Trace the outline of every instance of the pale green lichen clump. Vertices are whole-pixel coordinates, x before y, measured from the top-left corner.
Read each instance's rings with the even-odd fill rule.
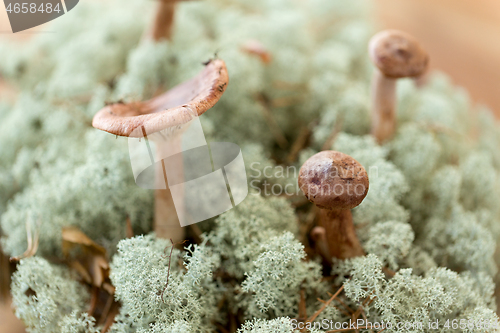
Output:
[[[90,328],[93,327],[92,319],[78,316],[78,312],[83,311],[85,304],[89,297],[87,290],[71,276],[68,268],[54,265],[44,259],[35,257],[22,260],[17,271],[13,276],[12,287],[13,304],[16,312],[16,316],[23,320],[30,332],[70,332],[67,327],[70,322],[84,324]],[[89,329],[84,332],[93,332]]]
[[[16,315],[24,321],[29,332],[96,333],[103,328],[89,313],[89,289],[62,262],[61,229],[73,225],[107,250],[111,267],[110,281],[116,289],[114,297],[121,305],[110,333],[215,332],[226,326],[240,333],[294,332],[297,319],[313,315],[323,304],[316,299],[327,299],[343,285],[344,291],[320,313],[310,324],[309,332],[318,333],[332,329],[321,326],[324,320],[346,324],[358,310],[371,322],[422,322],[424,327],[404,331],[431,332],[426,324],[439,320],[441,330],[446,320],[498,323],[494,293],[500,256],[495,254],[500,231],[500,128],[486,108],[476,113],[465,92],[454,87],[443,74],[434,74],[424,86],[417,88],[410,79],[398,83],[398,128],[394,138],[381,147],[370,135],[370,65],[365,47],[373,32],[366,17],[366,1],[304,0],[179,2],[172,41],[140,41],[154,6],[135,0],[112,0],[104,2],[83,2],[50,26],[56,33],[37,36],[22,46],[1,43],[0,74],[20,91],[15,103],[0,103],[0,216],[3,250],[10,255],[21,255],[27,248],[26,223],[39,231],[39,249],[36,256],[19,262],[11,287]],[[215,53],[226,61],[231,82],[219,103],[200,118],[208,141],[231,141],[242,147],[251,191],[243,203],[214,219],[198,224],[202,234],[193,242],[169,256],[170,240],[156,239],[151,229],[153,214],[153,192],[136,187],[131,171],[126,140],[92,129],[91,118],[105,103],[146,99],[195,75]],[[344,152],[359,161],[368,171],[371,187],[363,203],[353,210],[354,225],[366,256],[325,265],[310,247],[308,236],[315,220],[311,204],[301,203],[296,171],[308,157],[325,148]],[[268,64],[244,50],[245,42],[258,41],[272,59]],[[288,157],[293,143],[307,129],[312,130],[294,158]],[[137,236],[125,240],[127,218]],[[462,332],[491,332],[495,329],[466,327]],[[291,189],[293,195],[264,190]]]
[[[495,313],[496,306],[493,298],[494,284],[490,276],[481,273],[475,275],[469,271],[458,274],[443,267],[427,271],[423,277],[412,274],[412,269],[401,269],[389,280],[385,279],[382,270],[382,263],[375,255],[371,254],[363,258],[351,259],[350,279],[344,283],[347,298],[353,302],[358,302],[369,297],[375,301],[364,308],[374,322],[389,322],[396,327],[399,322],[424,323],[424,327],[428,328],[427,323],[438,320],[444,324],[448,319],[453,320],[477,323],[481,321],[490,321],[491,325],[498,324],[498,319]],[[480,329],[475,327],[463,331],[488,332],[488,329]],[[421,332],[426,330],[415,329],[407,331]]]
[[[164,255],[164,249],[170,245],[170,241],[161,239],[155,240],[153,235],[135,237],[119,243],[118,252],[113,261],[111,279],[116,288],[116,297],[123,305],[121,312],[111,330],[113,332],[119,332],[145,330],[169,332],[168,327],[180,325],[183,321],[199,331],[209,331],[213,319],[217,319],[218,313],[213,310],[222,296],[223,291],[218,284],[212,277],[220,262],[220,255],[204,244],[192,246],[183,254],[176,250],[172,253],[172,264],[170,274],[167,274],[169,260]],[[183,260],[183,264],[178,264],[179,260]]]

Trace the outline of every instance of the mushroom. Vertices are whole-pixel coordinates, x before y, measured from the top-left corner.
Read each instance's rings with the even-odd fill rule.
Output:
[[[154,20],[150,28],[147,32],[145,36],[146,39],[150,39],[156,41],[160,41],[161,39],[165,39],[170,40],[172,34],[173,22],[174,22],[175,4],[178,0],[159,0],[155,14]]]
[[[391,138],[395,131],[396,125],[396,79],[406,77],[419,77],[426,71],[429,59],[427,53],[421,46],[415,38],[404,32],[396,30],[385,30],[378,33],[372,37],[369,43],[369,57],[376,67],[372,81],[372,133],[378,142],[382,143]]]
[[[216,59],[210,61],[197,76],[167,91],[161,95],[146,101],[126,103],[120,102],[108,105],[102,109],[94,116],[92,125],[96,128],[120,136],[142,138],[153,141],[156,146],[156,158],[150,153],[152,162],[157,161],[155,172],[155,216],[154,229],[158,237],[171,239],[175,242],[181,241],[184,236],[184,231],[180,224],[175,207],[167,176],[174,175],[178,184],[182,176],[182,158],[175,158],[177,164],[166,166],[171,171],[166,173],[164,159],[182,152],[181,145],[181,134],[185,131],[192,121],[215,105],[226,89],[228,82],[228,76],[226,66],[223,60]]]
[[[330,263],[332,257],[343,259],[365,255],[356,234],[352,219],[351,209],[359,205],[367,194],[369,186],[368,176],[362,165],[353,158],[343,153],[335,151],[322,151],[309,158],[302,166],[299,172],[298,185],[308,199],[319,208],[319,216],[318,227],[315,231],[315,237],[318,241],[322,239],[327,243],[328,255],[325,259]],[[319,244],[319,252],[325,257],[324,244]]]

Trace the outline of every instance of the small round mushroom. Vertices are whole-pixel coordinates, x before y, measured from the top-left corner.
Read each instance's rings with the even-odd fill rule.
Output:
[[[181,152],[181,143],[180,136],[193,119],[201,115],[216,104],[226,89],[228,82],[228,76],[226,66],[223,60],[217,59],[209,62],[197,76],[148,101],[125,103],[121,102],[107,105],[94,116],[92,125],[96,128],[119,136],[132,137],[148,137],[153,141],[156,136],[156,148],[157,160]],[[158,237],[171,239],[175,242],[181,241],[184,236],[184,230],[180,225],[171,193],[169,189],[164,168],[158,165],[155,174],[156,187],[155,198],[155,218],[154,229]],[[176,179],[182,178],[182,165],[175,165]],[[182,163],[181,158],[177,163]]]
[[[372,81],[372,133],[379,143],[383,143],[392,137],[395,131],[396,125],[396,79],[406,77],[419,77],[426,71],[429,60],[428,54],[421,46],[415,38],[404,32],[396,30],[385,30],[378,33],[372,37],[369,43],[369,57],[376,67]]]
[[[351,209],[359,205],[368,193],[369,183],[368,176],[362,165],[353,158],[343,153],[335,151],[323,151],[314,155],[305,162],[299,171],[298,184],[308,200],[315,204],[320,209],[318,226],[324,234],[330,255],[324,259],[330,262],[332,257],[343,259],[365,255],[356,234],[352,219]],[[324,250],[320,248],[319,252],[324,255]]]

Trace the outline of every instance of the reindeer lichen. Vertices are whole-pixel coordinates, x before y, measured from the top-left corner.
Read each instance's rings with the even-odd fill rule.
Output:
[[[24,321],[29,332],[92,333],[103,330],[89,312],[89,289],[63,264],[61,229],[73,225],[108,251],[115,299],[120,305],[109,333],[209,332],[228,331],[241,333],[296,332],[293,325],[299,322],[313,325],[309,333],[330,331],[320,325],[324,320],[346,324],[351,318],[390,322],[445,322],[449,320],[498,323],[494,292],[500,258],[495,247],[500,234],[500,127],[487,108],[476,109],[463,89],[455,88],[445,74],[433,73],[426,83],[417,87],[411,79],[398,81],[397,130],[393,138],[381,146],[370,135],[370,78],[373,70],[365,48],[374,31],[366,15],[370,5],[360,0],[248,0],[181,1],[176,6],[172,39],[155,43],[142,39],[155,5],[136,0],[81,1],[70,13],[53,21],[54,34],[40,34],[21,46],[1,41],[0,75],[19,92],[15,101],[0,101],[0,215],[2,249],[9,255],[21,255],[27,248],[27,223],[37,229],[39,248],[35,257],[21,260],[13,276],[11,288],[16,315]],[[225,60],[231,80],[220,101],[200,118],[208,142],[224,141],[238,143],[244,157],[250,192],[242,204],[189,230],[189,242],[172,250],[170,240],[157,238],[152,232],[153,192],[136,186],[131,170],[126,141],[91,128],[92,116],[107,103],[147,99],[194,76],[204,63],[215,56]],[[308,157],[324,149],[334,149],[356,158],[368,171],[370,186],[365,201],[353,210],[353,223],[366,256],[344,260],[320,258],[311,235],[318,214],[297,189],[297,171]],[[249,42],[257,42],[270,61],[244,49]],[[490,332],[499,330],[467,327],[462,332]],[[424,326],[412,332],[432,332]],[[129,237],[128,220],[135,236]]]

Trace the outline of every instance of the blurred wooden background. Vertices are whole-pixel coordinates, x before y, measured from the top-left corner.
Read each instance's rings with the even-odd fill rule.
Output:
[[[373,0],[374,10],[374,16],[380,28],[395,28],[404,30],[412,34],[420,40],[430,53],[432,68],[439,69],[448,73],[456,84],[468,89],[475,102],[486,104],[491,108],[500,119],[500,0]],[[15,35],[11,33],[3,2],[0,6],[0,39],[10,39],[27,40],[37,31],[47,31],[51,28],[48,24]],[[8,305],[0,305],[0,333],[15,333],[22,332]],[[12,95],[12,91],[6,90],[5,84],[0,81],[0,96]]]
[[[431,67],[443,70],[451,76],[456,84],[467,88],[475,101],[490,106],[500,119],[500,0],[376,0],[375,5],[376,15],[381,27],[402,29],[412,34],[421,41],[430,53]]]

